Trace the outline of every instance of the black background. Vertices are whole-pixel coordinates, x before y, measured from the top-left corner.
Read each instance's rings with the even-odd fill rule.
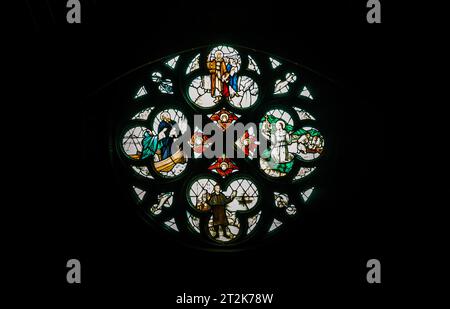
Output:
[[[395,252],[402,251],[392,221],[393,211],[386,202],[389,196],[386,179],[389,175],[385,160],[385,116],[395,78],[389,69],[397,65],[392,46],[399,40],[389,4],[382,0],[382,24],[366,24],[366,1],[250,2],[130,1],[82,1],[82,25],[66,25],[64,1],[30,2],[23,2],[21,35],[15,38],[23,78],[14,101],[19,109],[14,111],[23,123],[19,144],[25,149],[23,163],[28,171],[26,179],[17,177],[18,194],[26,208],[26,245],[21,245],[26,257],[38,256],[40,283],[27,282],[34,288],[60,293],[76,300],[93,295],[99,300],[119,298],[172,305],[177,295],[187,291],[199,295],[217,295],[224,292],[274,291],[278,305],[311,299],[319,303],[331,300],[360,303],[357,296],[365,296],[372,301],[382,300],[392,292],[402,270],[396,262]],[[156,234],[138,217],[118,187],[108,158],[107,119],[108,102],[91,100],[92,94],[113,79],[142,64],[189,48],[220,43],[235,44],[262,50],[294,61],[313,69],[334,82],[349,95],[349,101],[339,107],[339,115],[345,115],[339,127],[342,134],[335,168],[323,183],[332,194],[318,197],[316,208],[309,211],[297,233],[275,244],[255,250],[230,254],[198,251],[179,246]],[[66,284],[66,261],[76,257],[82,262],[82,285]],[[366,282],[366,262],[373,257],[382,262],[382,285],[371,285]]]

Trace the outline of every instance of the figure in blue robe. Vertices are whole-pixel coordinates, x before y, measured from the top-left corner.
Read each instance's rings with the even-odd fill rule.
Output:
[[[165,129],[166,129],[163,134],[165,136],[159,140],[160,147],[161,153],[161,160],[168,158],[172,155],[172,151],[171,150],[174,139],[174,136],[169,136],[170,133],[173,127],[177,124],[175,121],[171,120],[162,120],[159,125],[158,128],[158,135]]]
[[[229,85],[237,94],[238,90],[238,78],[236,70],[233,75],[230,74],[229,77]],[[226,66],[226,68],[228,73],[231,73],[231,70],[233,67],[234,66],[229,63]]]
[[[142,142],[142,152],[141,159],[145,159],[154,156],[157,152],[160,156],[160,160],[164,160],[172,156],[172,146],[174,139],[179,136],[174,136],[173,132],[171,132],[177,124],[175,121],[171,120],[169,115],[168,115],[162,119],[158,127],[157,134],[154,135],[149,131],[144,132],[144,136]],[[172,133],[172,136],[169,135]],[[179,134],[177,130],[177,134]]]

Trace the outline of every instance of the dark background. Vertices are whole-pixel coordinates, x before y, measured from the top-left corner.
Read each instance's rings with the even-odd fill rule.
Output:
[[[28,172],[17,193],[28,210],[24,219],[28,227],[24,255],[38,257],[40,283],[30,283],[31,287],[56,292],[79,300],[86,296],[117,297],[171,305],[179,294],[190,291],[196,295],[260,291],[275,292],[276,302],[285,304],[310,298],[319,303],[332,300],[361,304],[356,295],[377,301],[392,293],[403,268],[397,264],[396,252],[402,251],[402,244],[397,241],[398,234],[392,223],[394,215],[389,203],[388,168],[385,161],[387,136],[384,122],[395,79],[390,70],[397,65],[394,45],[399,43],[393,10],[386,1],[382,1],[382,25],[366,24],[366,1],[251,2],[131,1],[82,1],[82,25],[68,25],[65,21],[65,1],[23,1],[20,35],[14,38],[24,83],[19,84],[13,112],[21,118],[23,132],[33,131],[32,135],[22,133],[19,142],[25,154],[22,163]],[[348,100],[339,105],[339,117],[344,116],[339,126],[340,142],[335,166],[323,183],[330,195],[319,195],[315,207],[308,212],[297,232],[267,247],[233,254],[204,252],[179,246],[156,234],[129,207],[130,203],[119,189],[110,164],[107,149],[108,102],[92,100],[97,90],[119,76],[149,61],[197,46],[220,43],[240,45],[262,50],[297,62],[318,72],[348,94]],[[65,262],[71,258],[79,258],[82,264],[82,284],[78,286],[67,285]],[[382,262],[382,285],[369,285],[366,281],[366,262],[373,257]]]

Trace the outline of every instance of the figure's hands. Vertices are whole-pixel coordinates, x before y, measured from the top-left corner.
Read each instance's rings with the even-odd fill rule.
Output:
[[[174,129],[172,129],[169,133],[169,137],[177,137],[177,131]]]
[[[160,140],[165,137],[165,132],[167,129],[168,128],[164,128],[158,135],[158,139]]]

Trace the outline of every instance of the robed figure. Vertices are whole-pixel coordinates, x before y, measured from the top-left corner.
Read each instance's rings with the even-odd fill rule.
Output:
[[[237,61],[238,60],[231,58],[227,64],[226,67],[227,71],[229,75],[229,82],[228,82],[230,89],[230,93],[232,93],[229,98],[233,98],[235,96],[239,96],[238,91],[238,76],[237,74],[238,70]]]
[[[274,163],[286,163],[292,161],[293,155],[289,153],[288,146],[291,142],[289,133],[285,129],[285,123],[282,121],[277,121],[276,124],[276,129],[271,136],[272,149],[271,150],[271,157]]]
[[[173,151],[173,146],[174,140],[180,136],[180,132],[179,124],[173,120],[168,112],[163,112],[161,115],[161,121],[158,126],[157,134],[154,134],[148,130],[144,134],[142,142],[142,153],[140,159],[145,159],[150,157],[154,157],[154,163],[155,169],[159,172],[168,172],[172,170],[177,163],[184,164],[185,160],[182,150],[178,148],[174,154]]]
[[[172,119],[168,113],[162,113],[162,120],[159,124],[158,129],[158,136],[161,147],[160,150],[160,156],[161,160],[169,158],[172,154],[172,146],[174,139],[176,136],[176,131],[174,134],[174,127],[177,123]]]
[[[228,82],[229,74],[227,70],[226,63],[223,57],[223,53],[220,51],[215,52],[214,59],[213,59],[207,63],[210,74],[211,82],[211,96],[215,98],[214,102],[218,102],[222,96],[229,97],[229,90],[227,82]]]
[[[226,208],[227,204],[233,201],[236,196],[237,192],[235,191],[232,192],[231,196],[227,197],[222,193],[219,185],[214,185],[214,191],[209,195],[207,203],[210,207],[213,217],[213,227],[215,231],[214,239],[219,237],[219,227],[222,227],[223,236],[230,239],[230,235],[227,234],[228,219],[226,213]]]

